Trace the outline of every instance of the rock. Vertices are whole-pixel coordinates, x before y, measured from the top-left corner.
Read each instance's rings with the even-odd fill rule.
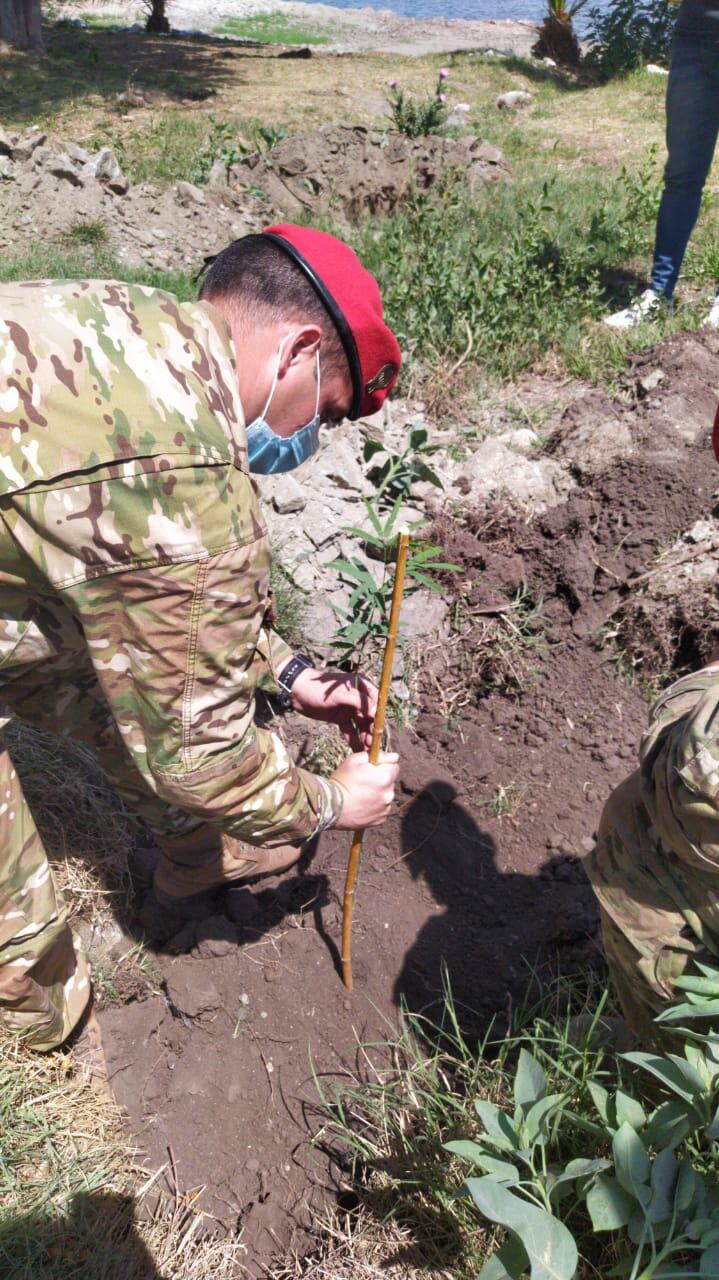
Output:
[[[668,70],[656,64],[646,64],[645,71],[650,74],[665,76],[669,74]]]
[[[714,540],[717,531],[715,526],[711,521],[699,519],[683,536],[685,541],[696,544]]]
[[[469,484],[473,499],[509,497],[524,508],[539,512],[558,504],[574,486],[574,482],[566,467],[550,458],[528,459],[509,450],[495,439],[491,438],[484,441],[463,467],[463,475]]]
[[[667,374],[660,368],[656,368],[644,374],[638,379],[637,390],[640,395],[647,395],[661,384],[667,380]]]
[[[24,162],[30,159],[34,151],[46,142],[46,135],[39,131],[31,131],[23,135],[14,143],[12,151],[12,158],[17,161]]]
[[[532,101],[532,94],[522,90],[513,90],[500,95],[495,100],[495,106],[499,109],[516,109],[517,107],[525,105]]]
[[[469,103],[457,103],[447,117],[445,123],[449,127],[464,127],[468,121],[468,116],[471,109]]]
[[[132,88],[128,88],[122,92],[116,94],[116,101],[119,106],[127,108],[138,107],[136,108],[147,107],[150,105],[142,92]]]
[[[0,126],[0,156],[12,157],[14,145],[13,135],[11,135]]]
[[[427,589],[422,589],[408,596],[402,603],[401,631],[406,639],[421,638],[429,638],[445,634],[449,605],[442,597]]]
[[[212,189],[227,189],[229,178],[227,166],[220,157],[213,162],[207,180],[207,186]]]
[[[307,493],[291,474],[280,474],[273,478],[271,499],[274,507],[278,514],[288,514],[304,510],[307,504]]]
[[[186,207],[192,205],[206,205],[206,198],[202,190],[195,185],[187,181],[181,180],[176,185],[175,189],[177,201],[181,206]]]
[[[57,178],[68,181],[72,186],[79,187],[84,187],[84,181],[82,177],[67,154],[62,153],[51,158],[46,167],[47,171]]]
[[[7,154],[0,153],[0,180],[13,180],[15,177],[13,162]]]
[[[508,432],[505,432],[496,437],[503,445],[518,452],[523,454],[530,453],[537,448],[540,442],[536,433],[530,428],[519,428]]]
[[[113,151],[109,148],[102,148],[92,164],[92,176],[116,194],[125,194],[129,187],[129,182],[122,172],[120,165]]]
[[[82,147],[74,143],[70,142],[65,145],[65,154],[77,165],[84,166],[92,162],[92,157],[90,153]]]
[[[326,492],[334,487],[356,493],[362,493],[369,487],[354,448],[346,437],[334,438],[330,437],[328,444],[311,459],[296,471],[297,476],[308,487],[320,489]]]

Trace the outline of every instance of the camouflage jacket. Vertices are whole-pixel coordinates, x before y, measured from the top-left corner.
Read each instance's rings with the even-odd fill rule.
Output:
[[[667,913],[676,910],[694,935],[713,953],[719,955],[719,664],[682,678],[663,692],[650,711],[650,725],[642,740],[639,770],[612,794],[603,814],[598,846],[587,862],[588,873],[602,905],[640,951],[651,932],[652,914],[656,912],[656,936],[663,939],[667,933]]]
[[[0,284],[0,613],[3,607],[3,584],[22,581],[31,599],[60,598],[80,623],[96,675],[136,766],[161,797],[220,825],[227,832],[260,845],[307,839],[335,819],[342,807],[341,788],[293,765],[280,739],[254,724],[255,691],[276,688],[276,672],[292,653],[264,624],[268,603],[270,551],[256,493],[248,471],[244,423],[229,332],[220,314],[207,303],[181,304],[166,292],[109,281]]]

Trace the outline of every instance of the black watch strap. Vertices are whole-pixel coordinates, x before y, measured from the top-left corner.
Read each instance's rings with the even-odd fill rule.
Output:
[[[303,654],[296,654],[282,669],[277,678],[281,689],[286,693],[290,692],[294,683],[303,670],[308,669],[315,669],[315,664],[309,657]]]

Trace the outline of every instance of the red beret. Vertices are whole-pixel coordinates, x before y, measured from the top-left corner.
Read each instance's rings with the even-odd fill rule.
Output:
[[[363,267],[355,253],[343,242],[330,234],[307,227],[289,224],[268,227],[263,234],[271,237],[300,267],[317,292],[336,326],[347,357],[353,386],[353,402],[348,416],[353,419],[376,413],[397,381],[401,360],[401,352],[396,338],[384,321],[381,295],[375,278]]]
[[[715,455],[718,461],[719,459],[719,408],[718,406],[715,417],[713,428],[713,446]]]

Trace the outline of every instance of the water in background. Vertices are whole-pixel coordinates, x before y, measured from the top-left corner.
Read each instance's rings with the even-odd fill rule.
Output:
[[[546,12],[546,3],[542,0],[324,0],[324,2],[339,8],[349,8],[368,7],[376,9],[389,9],[404,17],[421,18],[460,18],[476,20],[491,19],[502,19],[540,21]],[[586,22],[586,9],[575,19],[575,28],[581,33]],[[603,9],[608,0],[591,0],[589,7]]]

